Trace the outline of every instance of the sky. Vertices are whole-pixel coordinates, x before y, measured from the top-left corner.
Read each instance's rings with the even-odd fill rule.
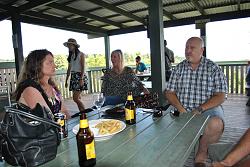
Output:
[[[207,57],[215,61],[223,61],[250,60],[250,18],[241,19],[224,21],[207,23],[206,31],[207,35],[206,43],[207,49]],[[51,51],[55,55],[60,54],[67,55],[68,51],[66,47],[62,44],[67,41],[68,38],[75,38],[80,45],[80,50],[87,54],[104,54],[104,38],[88,39],[86,34],[77,33],[63,30],[45,27],[22,23],[22,33],[24,57],[26,57],[30,51],[37,49],[41,49],[45,48]],[[149,40],[145,31],[143,32],[132,33],[121,35],[111,36],[110,41],[111,51],[117,49],[121,49],[125,52],[130,53],[134,53],[139,52],[143,54],[150,52]],[[169,48],[174,51],[175,55],[184,57],[185,41],[192,36],[199,36],[201,32],[197,29],[195,29],[195,25],[189,25],[187,26],[183,26],[168,28],[164,28],[164,37],[167,39]],[[12,33],[11,22],[7,20],[0,22],[0,42],[1,50],[0,59],[9,60],[14,58],[14,53],[12,43]]]

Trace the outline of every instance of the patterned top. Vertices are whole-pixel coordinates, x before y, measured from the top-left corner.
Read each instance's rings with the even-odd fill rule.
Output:
[[[102,89],[101,91],[104,95],[105,96],[119,96],[124,100],[126,100],[128,91],[132,91],[133,96],[137,96],[140,95],[141,92],[143,92],[143,85],[139,79],[130,67],[124,67],[124,69],[122,73],[120,74],[115,73],[113,70],[109,69],[108,68],[103,77]]]
[[[53,94],[54,96],[48,98],[52,105],[52,108],[50,108],[53,114],[58,113],[61,111],[61,104],[62,102],[61,97],[61,93],[54,88],[52,88],[53,92]]]
[[[191,111],[207,101],[209,99],[217,92],[221,92],[228,93],[227,82],[225,76],[219,66],[210,60],[204,57],[203,56],[199,65],[196,70],[192,70],[192,69],[188,61],[186,60],[183,61],[175,67],[166,88],[168,90],[176,92],[178,98],[183,106],[187,111]]]

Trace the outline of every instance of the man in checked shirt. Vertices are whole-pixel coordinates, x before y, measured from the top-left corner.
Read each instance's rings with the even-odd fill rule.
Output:
[[[223,109],[221,105],[224,101],[228,90],[225,76],[219,66],[210,60],[203,56],[203,51],[204,51],[202,38],[197,37],[192,37],[186,41],[185,55],[186,59],[177,65],[174,69],[172,73],[169,81],[166,88],[165,95],[170,104],[172,105],[181,113],[191,112],[195,114],[201,114],[210,115],[210,117],[203,134],[200,139],[198,151],[195,158],[195,167],[205,167],[208,154],[208,145],[218,141],[220,137],[223,132],[224,126],[224,113]]]

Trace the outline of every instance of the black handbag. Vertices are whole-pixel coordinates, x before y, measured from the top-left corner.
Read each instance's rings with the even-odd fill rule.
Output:
[[[5,114],[3,119],[0,123],[0,153],[5,161],[9,164],[15,166],[37,166],[45,163],[55,158],[57,153],[57,148],[60,143],[60,139],[58,131],[60,127],[57,123],[54,122],[49,111],[44,107],[43,108],[38,102],[36,106],[32,111],[28,106],[18,104],[11,107],[5,107]],[[36,115],[32,114],[35,113]]]
[[[138,96],[135,96],[134,99],[135,102],[137,107],[142,108],[146,108],[150,109],[155,108],[159,106],[159,97],[157,93],[149,93],[151,94],[146,94]]]

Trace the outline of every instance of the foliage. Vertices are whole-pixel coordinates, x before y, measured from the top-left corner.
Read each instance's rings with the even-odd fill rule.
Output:
[[[68,58],[64,55],[54,55],[54,60],[56,65],[56,69],[59,70],[63,69],[67,69],[68,64],[67,59]]]
[[[138,56],[140,56],[142,61],[143,62],[147,65],[145,66],[150,66],[151,64],[150,54],[142,54],[139,52],[133,53],[135,54],[124,53],[124,64],[127,66],[135,66],[135,58]],[[105,67],[106,63],[105,60],[105,56],[101,54],[92,54],[86,56],[86,60],[87,68],[96,67]],[[54,57],[56,66],[58,70],[65,69],[67,69],[67,63],[68,65],[67,58],[65,55],[55,55]],[[185,59],[184,57],[175,56],[175,63],[178,63]]]
[[[177,64],[181,62],[185,59],[185,57],[181,57],[177,55],[176,57],[175,55],[175,63]]]
[[[87,67],[102,67],[106,66],[105,57],[104,55],[100,54],[94,54],[92,55],[87,55],[86,60]]]

